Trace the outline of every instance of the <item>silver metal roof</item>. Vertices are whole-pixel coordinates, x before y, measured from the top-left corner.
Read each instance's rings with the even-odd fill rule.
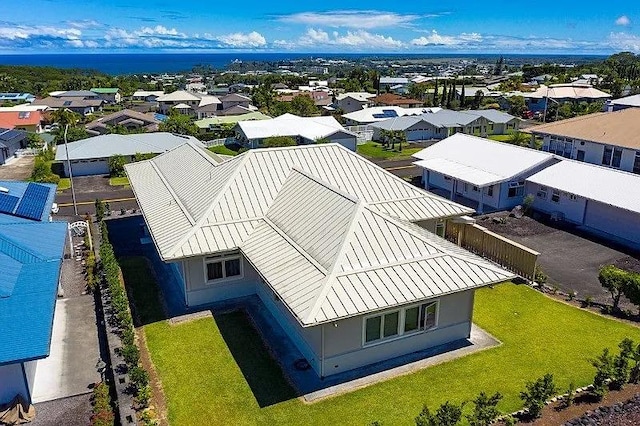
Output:
[[[370,208],[407,221],[416,221],[473,213],[470,209],[415,187],[338,144],[323,144],[284,148],[271,148],[250,150],[232,159],[220,162],[195,144],[189,143],[150,160],[125,165],[130,181],[161,257],[165,260],[172,260],[240,247],[253,231],[259,221],[266,218],[279,224],[278,217],[267,213],[293,169],[297,168],[355,198],[371,203]],[[171,220],[165,218],[169,212]]]

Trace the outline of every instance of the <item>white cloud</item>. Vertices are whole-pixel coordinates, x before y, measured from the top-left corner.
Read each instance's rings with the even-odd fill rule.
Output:
[[[408,25],[422,17],[435,17],[440,15],[432,14],[423,16],[412,14],[400,14],[392,12],[387,12],[371,10],[353,11],[355,10],[336,10],[338,11],[316,12],[304,12],[288,15],[278,17],[277,19],[282,22],[300,24],[311,26],[340,27],[349,28],[368,29],[403,26]]]
[[[158,25],[154,27],[144,27],[136,34],[145,35],[156,35],[169,36],[173,36],[181,38],[186,38],[186,34],[179,32],[174,28],[169,29],[161,25]]]
[[[255,48],[262,47],[266,46],[267,42],[264,36],[259,33],[255,31],[248,33],[235,33],[219,36],[215,38],[228,47],[239,48]]]
[[[616,19],[615,24],[621,26],[626,26],[630,25],[631,21],[630,20],[626,15],[623,15]]]
[[[36,39],[41,37],[45,38],[62,39],[78,39],[82,34],[81,30],[74,28],[59,28],[47,26],[33,26],[18,25],[14,26],[10,26],[0,27],[0,39],[15,40],[25,40],[33,38]]]
[[[621,32],[616,33],[611,33],[608,38],[608,43],[613,50],[624,51],[631,51],[636,53],[640,52],[640,36],[638,36]]]
[[[395,50],[403,47],[404,43],[389,36],[371,33],[364,30],[353,31],[349,31],[342,33],[335,31],[330,34],[322,29],[315,29],[311,28],[302,36],[296,41],[287,43],[279,40],[279,45],[296,45],[304,47],[340,46],[351,49],[358,48],[362,50],[390,49]]]
[[[462,33],[456,36],[444,35],[439,34],[436,30],[432,30],[429,35],[416,38],[410,41],[411,44],[415,46],[452,46],[465,47],[469,44],[479,44],[483,39],[479,33]]]
[[[66,21],[66,24],[72,27],[81,29],[96,28],[102,27],[102,24],[94,20],[79,20],[77,21]]]

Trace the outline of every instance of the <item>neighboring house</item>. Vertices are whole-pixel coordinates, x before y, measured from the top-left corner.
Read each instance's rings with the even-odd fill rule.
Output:
[[[276,99],[280,102],[292,102],[296,97],[301,96],[308,96],[314,101],[314,105],[319,108],[327,107],[332,104],[332,97],[328,92],[320,90],[302,91],[292,91],[280,94]]]
[[[206,133],[214,131],[225,125],[234,125],[239,122],[242,121],[269,120],[271,117],[260,112],[255,111],[239,115],[219,116],[194,121],[194,124],[200,129],[200,133]]]
[[[0,111],[0,127],[5,128],[25,131],[35,133],[41,133],[43,130],[42,126],[43,118],[41,111]]]
[[[50,96],[50,97],[39,99],[33,102],[32,105],[39,105],[48,107],[48,109],[56,110],[61,108],[68,109],[80,115],[85,116],[93,113],[93,112],[101,110],[105,102],[101,99],[98,98],[84,99],[80,97],[56,97]]]
[[[0,94],[0,104],[9,103],[20,104],[33,102],[36,98],[35,96],[29,93],[8,93],[4,92]]]
[[[337,109],[341,110],[345,114],[364,109],[373,106],[373,102],[370,100],[377,95],[366,92],[347,92],[336,96],[334,104]]]
[[[247,109],[251,109],[253,107],[251,98],[237,93],[234,93],[223,96],[220,100],[222,103],[222,110],[226,110],[237,106],[242,107]]]
[[[219,98],[209,95],[181,90],[176,91],[156,98],[159,105],[159,112],[163,114],[168,115],[173,108],[184,114],[194,116],[199,119],[205,118],[211,116],[222,104]]]
[[[419,100],[408,98],[392,93],[383,93],[369,99],[376,106],[398,106],[406,108],[415,108],[423,106],[423,102]]]
[[[90,91],[97,94],[99,98],[110,104],[116,104],[121,102],[121,96],[120,92],[118,88],[92,88]]]
[[[17,150],[25,148],[28,146],[27,133],[22,131],[4,128],[0,128],[0,166],[6,163],[8,159],[12,158],[15,154]]]
[[[132,94],[132,98],[131,96],[132,101],[153,102],[157,102],[158,98],[164,95],[164,91],[152,91],[138,90]]]
[[[568,160],[564,160],[527,178],[526,183],[526,192],[535,195],[533,206],[534,209],[551,215],[552,219],[563,220],[575,224],[588,231],[636,249],[640,248],[640,176],[599,166]]]
[[[640,94],[635,95],[629,96],[613,100],[608,100],[604,107],[604,111],[611,112],[618,111],[623,109],[632,108],[640,108]]]
[[[417,160],[414,164],[422,168],[422,180],[426,190],[436,190],[441,195],[446,195],[452,200],[469,200],[478,213],[486,211],[508,210],[522,203],[525,195],[525,178],[560,160],[548,153],[459,133],[438,142],[413,155]]]
[[[365,125],[386,120],[390,118],[413,115],[419,115],[427,113],[434,113],[443,109],[439,107],[402,108],[397,106],[391,106],[389,107],[370,107],[342,115],[347,125]]]
[[[541,85],[536,91],[528,93],[524,92],[525,102],[527,107],[530,111],[537,112],[542,112],[545,108],[550,106],[548,99],[553,103],[576,102],[584,102],[605,101],[611,98],[611,95],[586,84],[581,84],[569,83],[567,84],[555,84],[547,86]]]
[[[407,93],[407,89],[409,84],[409,79],[404,77],[380,77],[379,82],[379,92],[382,93],[388,90],[397,93],[403,94]]]
[[[60,273],[68,230],[66,222],[49,222],[51,209],[55,195],[55,185],[12,181],[0,181],[0,270],[2,274],[0,281],[0,364],[0,405],[8,403],[19,394],[28,405],[32,402],[36,370],[40,361],[50,355],[54,312],[58,290]]]
[[[277,323],[321,378],[469,337],[472,323],[474,289],[509,279],[513,275],[410,222],[424,220],[434,225],[469,212],[467,208],[417,188],[337,144],[250,150],[224,162],[190,143],[150,160],[126,165],[126,170],[159,257],[168,264],[178,283],[184,306],[195,307],[256,294],[271,318]]]
[[[86,90],[74,90],[70,91],[65,91],[51,92],[50,96],[58,98],[64,98],[68,99],[71,98],[88,100],[92,99],[93,100],[101,99],[100,98],[99,94],[92,91]]]
[[[207,93],[207,85],[199,81],[196,82],[191,82],[186,84],[185,89],[190,92],[195,92],[203,94]]]
[[[271,137],[286,136],[294,138],[299,145],[314,144],[321,139],[340,144],[352,151],[356,151],[357,135],[347,130],[332,116],[316,117],[301,117],[291,114],[285,114],[272,119],[255,121],[239,121],[236,126],[236,138],[240,144],[253,148],[259,148],[266,139]]]
[[[104,116],[85,125],[87,132],[91,135],[97,135],[110,133],[110,128],[116,126],[121,126],[130,131],[136,131],[141,130],[145,132],[157,132],[160,121],[155,118],[153,114],[146,114],[127,109],[120,111]]]
[[[372,140],[383,141],[383,131],[401,131],[405,133],[407,142],[440,140],[448,137],[456,133],[463,133],[484,136],[491,134],[499,134],[511,129],[517,130],[520,119],[498,111],[482,110],[455,111],[442,109],[438,111],[414,116],[405,116],[393,118],[371,124],[374,131]]]
[[[115,155],[123,155],[126,161],[133,161],[136,154],[159,154],[175,148],[188,141],[200,145],[199,141],[193,137],[161,132],[159,133],[149,133],[125,135],[113,134],[102,135],[68,143],[68,157],[70,161],[73,176],[102,175],[109,173],[109,158]],[[69,177],[69,170],[66,151],[62,145],[57,151],[55,159],[63,163],[65,176]]]
[[[568,158],[640,174],[640,108],[630,108],[624,110],[608,113],[596,113],[541,125],[525,130],[536,136],[543,138],[542,150],[550,152]]]

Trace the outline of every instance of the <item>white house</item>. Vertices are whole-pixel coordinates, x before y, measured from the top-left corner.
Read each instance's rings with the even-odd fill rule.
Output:
[[[372,101],[369,100],[377,95],[371,93],[365,92],[346,92],[348,93],[343,93],[336,96],[335,99],[334,105],[345,113],[349,113],[367,108],[373,105]]]
[[[459,133],[433,144],[412,156],[420,161],[413,163],[422,169],[422,179],[425,189],[448,195],[451,200],[469,200],[478,213],[488,210],[507,210],[521,204],[525,195],[525,178],[558,161],[553,154]]]
[[[136,154],[159,154],[175,148],[188,141],[197,144],[201,143],[193,137],[161,132],[157,133],[146,133],[125,135],[115,134],[107,134],[88,138],[68,143],[68,156],[64,144],[57,147],[55,160],[63,162],[65,176],[69,177],[69,168],[67,158],[71,161],[72,176],[100,175],[109,173],[109,158],[115,155],[123,155],[127,161],[133,161]]]
[[[277,322],[320,377],[327,376],[469,337],[475,288],[507,280],[513,275],[410,222],[426,221],[432,224],[469,213],[469,209],[412,186],[338,144],[328,144],[250,150],[225,162],[190,142],[153,159],[125,166],[156,249],[163,261],[176,264],[183,283],[184,305],[195,306],[256,294],[272,317]]]
[[[398,106],[373,106],[342,115],[345,120],[347,125],[365,125],[386,120],[390,118],[415,115],[419,115],[427,113],[433,113],[442,110],[442,108],[438,107],[405,108]]]
[[[206,118],[212,115],[209,111],[213,104],[213,111],[217,110],[222,103],[219,98],[212,96],[200,93],[179,90],[174,92],[160,96],[156,99],[158,103],[159,112],[166,115],[173,109],[177,109],[180,113],[195,116],[199,119]],[[198,113],[202,109],[207,110],[202,113]],[[208,105],[210,108],[206,108]]]
[[[627,245],[636,249],[640,247],[640,176],[626,172],[570,160],[564,160],[526,178],[526,193],[535,194],[534,209],[549,214],[554,218],[576,224],[586,230]]]
[[[131,99],[134,101],[152,102],[156,102],[158,98],[164,95],[164,91],[154,91],[138,90],[133,93]]]
[[[624,110],[608,113],[599,113],[576,117],[569,119],[537,126],[526,130],[534,135],[543,138],[543,150],[568,158],[640,174],[640,108],[629,108]]]
[[[284,114],[273,119],[254,121],[239,121],[236,126],[236,139],[242,144],[252,148],[260,147],[266,138],[281,136],[286,136],[294,138],[298,144],[313,144],[322,139],[341,144],[352,151],[356,151],[357,136],[343,127],[333,116],[311,117],[301,117],[291,114]]]

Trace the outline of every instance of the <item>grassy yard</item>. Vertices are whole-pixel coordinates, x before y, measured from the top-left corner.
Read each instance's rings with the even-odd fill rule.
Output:
[[[369,142],[368,143],[357,145],[357,152],[361,155],[371,159],[383,159],[394,160],[407,159],[413,154],[423,149],[420,147],[411,147],[407,148],[404,144],[402,151],[384,149],[381,143]]]
[[[493,140],[501,142],[507,142],[511,140],[512,136],[513,135],[488,135],[487,138]]]
[[[308,405],[293,397],[291,390],[281,376],[277,365],[267,355],[256,333],[241,313],[231,313],[172,326],[164,321],[152,321],[160,318],[154,308],[145,308],[144,330],[153,361],[162,381],[168,404],[169,418],[172,425],[225,424],[264,424],[365,425],[375,420],[391,425],[402,424],[410,425],[424,403],[434,408],[447,400],[458,402],[474,398],[480,391],[491,392],[500,391],[505,397],[498,407],[503,411],[513,411],[521,407],[519,392],[526,382],[549,372],[553,373],[560,388],[564,390],[572,380],[580,387],[591,382],[594,372],[588,361],[606,347],[614,348],[624,337],[638,338],[638,329],[552,300],[527,287],[508,283],[478,291],[475,303],[475,322],[503,342],[501,346],[339,396]],[[140,304],[154,303],[149,296],[154,286],[144,262],[138,259],[123,261],[124,275],[131,294]]]
[[[217,146],[213,146],[208,148],[211,152],[218,154],[233,156],[235,156],[239,154],[239,152],[225,145],[221,145]]]
[[[121,177],[110,177],[109,180],[109,185],[112,186],[130,186],[129,179],[125,176]]]
[[[61,178],[57,186],[57,191],[62,191],[70,188],[71,183],[69,178]]]

